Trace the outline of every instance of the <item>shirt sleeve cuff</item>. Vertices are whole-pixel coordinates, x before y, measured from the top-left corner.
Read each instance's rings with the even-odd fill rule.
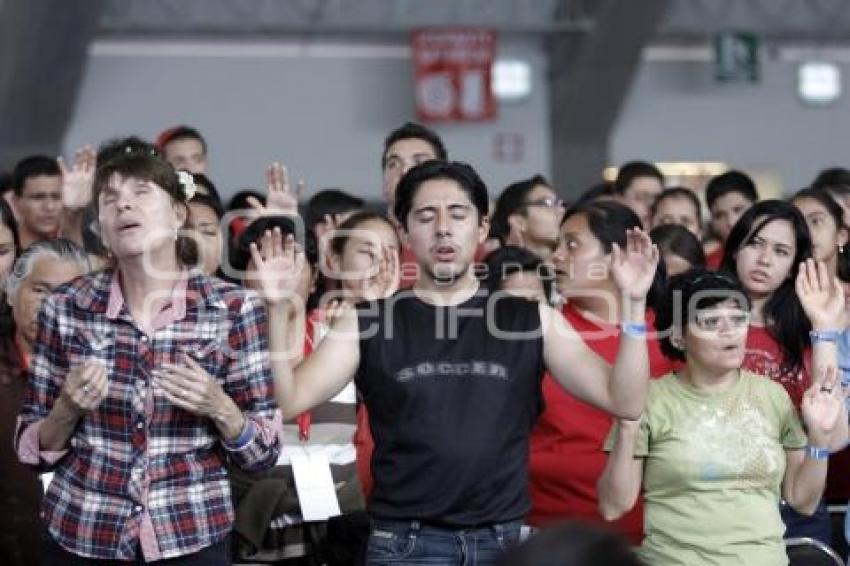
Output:
[[[31,424],[23,430],[20,437],[18,447],[18,455],[21,462],[26,464],[37,466],[41,464],[53,465],[61,459],[68,453],[68,449],[57,451],[53,451],[41,450],[39,438],[40,434],[40,428],[43,421],[42,419]]]
[[[255,425],[251,419],[246,417],[245,420],[245,424],[242,431],[238,437],[231,441],[222,438],[222,442],[225,448],[229,451],[234,452],[243,450],[249,446],[254,438],[256,433]]]

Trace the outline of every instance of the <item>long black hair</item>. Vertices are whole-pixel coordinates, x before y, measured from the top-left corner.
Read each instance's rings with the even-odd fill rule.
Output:
[[[626,248],[626,231],[633,228],[642,228],[641,221],[631,208],[617,202],[609,201],[590,201],[576,206],[568,210],[562,222],[562,226],[571,216],[584,215],[590,231],[601,244],[605,253],[611,253],[614,243],[618,244],[622,250]],[[647,297],[647,306],[656,311],[657,302],[663,299],[664,284],[666,277],[666,271],[663,264],[663,260],[659,260],[659,264]]]
[[[4,198],[0,195],[0,224],[6,227],[12,233],[14,249],[14,258],[17,259],[21,252],[18,226],[11,208]],[[0,336],[11,337],[14,333],[14,321],[11,310],[5,297],[5,280],[0,281]]]
[[[696,236],[686,228],[678,224],[665,224],[653,228],[650,232],[650,237],[657,246],[662,254],[667,253],[676,255],[688,261],[692,268],[697,267],[705,267],[706,261],[704,250]]]
[[[771,221],[782,220],[791,223],[795,236],[796,251],[788,276],[772,294],[765,304],[763,313],[768,333],[778,344],[783,354],[781,372],[796,372],[802,367],[804,350],[811,345],[809,335],[812,326],[796,294],[795,283],[800,263],[812,256],[812,243],[805,219],[800,211],[789,202],[774,199],[757,202],[742,215],[732,229],[726,243],[720,269],[739,278],[737,271],[736,258],[740,249],[750,244]]]

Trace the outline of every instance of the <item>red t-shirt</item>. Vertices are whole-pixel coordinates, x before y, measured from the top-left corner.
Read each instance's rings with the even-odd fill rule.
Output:
[[[724,253],[724,247],[722,246],[710,254],[706,255],[706,268],[710,270],[715,270],[719,269]]]
[[[604,469],[607,459],[603,446],[614,421],[610,415],[571,396],[547,374],[543,383],[545,408],[532,434],[530,453],[530,487],[533,507],[528,519],[531,525],[545,526],[571,518],[603,522],[598,510],[598,499],[596,484]],[[600,336],[583,336],[586,344],[609,364],[614,363],[619,345],[619,330],[613,325],[602,326],[585,318],[575,309],[567,305],[562,311],[567,320],[580,333],[596,333]],[[632,544],[640,544],[643,534],[643,506],[641,498],[633,509],[611,525],[631,539]],[[674,370],[679,365],[663,356],[657,340],[651,338],[648,342],[651,378],[660,377]],[[653,329],[654,317],[650,311],[647,315],[648,326]]]
[[[763,376],[767,377],[780,384],[785,388],[799,414],[802,398],[811,383],[810,373],[811,363],[811,349],[805,350],[803,367],[795,372],[782,371],[782,364],[783,355],[778,343],[768,332],[764,327],[750,325],[746,343],[746,352],[742,368]]]

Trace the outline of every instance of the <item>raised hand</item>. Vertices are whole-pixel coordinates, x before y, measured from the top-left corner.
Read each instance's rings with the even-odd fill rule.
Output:
[[[365,282],[363,299],[368,300],[372,300],[389,297],[397,291],[400,283],[400,265],[399,250],[387,246],[381,246],[381,257],[377,259],[377,272]]]
[[[823,330],[842,330],[846,325],[844,310],[844,293],[841,284],[837,278],[830,277],[825,263],[809,259],[800,264],[795,286],[797,295],[814,329]]]
[[[802,416],[809,436],[810,443],[818,446],[825,447],[829,445],[832,435],[838,427],[842,418],[846,419],[845,406],[846,394],[838,378],[837,369],[833,366],[825,369],[825,376],[820,380],[815,380],[814,384],[805,392],[801,405]]]
[[[256,282],[259,293],[267,304],[278,304],[295,296],[302,270],[309,269],[304,252],[296,244],[294,238],[291,234],[284,239],[279,228],[275,228],[273,232],[267,230],[261,239],[259,246],[254,242],[249,246],[254,268],[247,271],[245,278]]]
[[[61,172],[62,180],[62,197],[65,208],[73,210],[78,210],[87,206],[93,198],[93,186],[96,167],[96,152],[92,147],[87,145],[75,152],[74,160],[70,168],[65,163],[62,157],[56,159]]]
[[[91,361],[71,369],[63,385],[61,395],[73,411],[80,415],[88,413],[97,408],[108,393],[108,382],[106,369],[99,361]]]
[[[657,246],[653,244],[646,232],[639,228],[635,228],[626,230],[626,245],[624,250],[615,242],[612,246],[612,259],[611,268],[613,277],[623,296],[633,300],[643,300],[651,287],[659,260],[659,252]]]
[[[301,180],[293,190],[289,180],[287,168],[279,163],[275,162],[266,169],[267,193],[265,206],[253,197],[248,197],[247,202],[260,216],[283,215],[294,216],[298,215],[298,202],[302,195],[304,188],[304,184]]]

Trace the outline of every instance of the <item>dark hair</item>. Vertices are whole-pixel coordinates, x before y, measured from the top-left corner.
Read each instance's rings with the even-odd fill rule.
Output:
[[[245,271],[251,258],[250,244],[259,241],[266,232],[279,228],[283,236],[294,235],[297,239],[299,235],[295,223],[291,217],[283,215],[263,216],[256,219],[240,234],[235,247],[232,251],[231,264],[234,269]],[[313,232],[307,231],[304,235],[304,250],[307,261],[314,267],[318,261],[318,250]]]
[[[2,225],[9,229],[12,233],[15,250],[15,256],[16,258],[21,251],[20,246],[19,231],[17,222],[10,206],[4,198],[0,197],[0,225]]]
[[[695,268],[669,278],[665,299],[656,311],[656,328],[664,330],[660,343],[661,352],[671,360],[686,360],[684,351],[674,346],[671,340],[674,325],[679,331],[684,337],[686,324],[696,318],[696,311],[708,308],[730,299],[735,300],[743,310],[750,311],[750,301],[744,289],[737,278],[725,273],[716,272],[702,268]]]
[[[100,144],[97,151],[97,162],[98,166],[104,165],[109,161],[115,158],[126,154],[135,153],[143,153],[160,157],[162,156],[156,146],[140,137],[134,136],[112,138]]]
[[[701,243],[691,231],[678,224],[665,224],[652,229],[649,235],[653,242],[657,244],[660,252],[674,254],[686,260],[693,267],[705,267],[706,257]]]
[[[485,257],[484,264],[486,269],[482,283],[491,293],[501,290],[505,279],[509,276],[516,273],[527,272],[535,273],[541,281],[547,302],[549,301],[552,295],[552,288],[554,275],[549,265],[534,253],[524,248],[508,245],[493,251]]]
[[[160,187],[171,197],[172,201],[186,207],[186,221],[181,229],[186,230],[189,218],[189,211],[184,187],[180,182],[177,174],[173,167],[162,158],[148,153],[131,152],[112,158],[97,169],[93,186],[93,203],[96,211],[99,211],[99,196],[102,191],[107,188],[110,178],[116,173],[125,178],[129,177],[152,182]],[[198,255],[196,242],[190,237],[179,233],[175,246],[176,253],[179,261],[185,265],[192,265],[196,263]]]
[[[543,176],[538,174],[530,178],[513,183],[504,189],[497,199],[490,221],[490,227],[489,238],[497,238],[503,245],[510,232],[510,226],[508,220],[510,216],[524,209],[529,193],[537,186],[551,187],[550,183]]]
[[[584,215],[591,233],[601,243],[606,254],[611,252],[613,242],[624,247],[626,242],[626,230],[637,227],[642,227],[639,217],[628,207],[620,203],[611,201],[594,201],[572,207],[565,214],[562,225],[571,217],[579,215]]]
[[[575,204],[576,206],[606,198],[611,199],[619,196],[619,194],[611,183],[606,182],[602,182],[588,188],[580,195]]]
[[[592,201],[574,207],[568,210],[562,222],[562,226],[571,216],[584,215],[590,232],[601,244],[606,254],[612,252],[614,242],[624,249],[626,243],[626,230],[642,226],[639,218],[632,209],[620,203],[611,201]],[[648,294],[647,303],[650,308],[654,309],[656,303],[662,296],[665,277],[663,262],[659,262],[652,285]]]
[[[407,217],[411,209],[415,195],[422,184],[428,181],[438,179],[445,179],[455,181],[469,198],[477,210],[480,223],[488,214],[489,199],[486,185],[473,168],[465,162],[430,160],[413,167],[402,177],[398,185],[393,213],[406,231],[407,227]]]
[[[759,200],[758,192],[755,184],[751,178],[742,171],[732,170],[716,176],[711,179],[706,186],[706,200],[709,210],[713,207],[715,202],[720,198],[730,193],[736,192],[740,194],[749,201],[754,203]]]
[[[12,184],[13,191],[16,196],[21,196],[26,180],[32,177],[45,176],[56,177],[61,176],[61,171],[56,159],[43,155],[32,155],[24,158],[17,163],[13,171]]]
[[[698,225],[702,227],[702,210],[700,201],[693,191],[684,187],[672,187],[664,190],[654,201],[650,209],[650,218],[654,218],[660,204],[664,199],[679,198],[683,198],[689,201],[695,210]]]
[[[187,171],[187,173],[191,174],[196,185],[206,190],[206,194],[211,200],[215,200],[219,204],[219,208],[221,208],[221,197],[214,183],[205,175],[201,173],[192,173]],[[197,192],[198,196],[204,193]]]
[[[548,529],[542,530],[521,544],[509,550],[499,562],[499,566],[642,566],[641,562],[630,547],[627,540],[611,528],[577,521]]]
[[[724,247],[724,253],[720,268],[737,276],[736,257],[741,248],[750,244],[768,223],[778,220],[790,222],[795,236],[796,253],[793,259],[789,275],[764,305],[764,317],[767,321],[767,331],[783,351],[782,372],[793,372],[802,367],[804,350],[810,345],[809,333],[811,325],[795,292],[795,283],[800,263],[812,256],[812,248],[811,239],[806,222],[800,211],[790,203],[775,199],[757,202],[742,215],[732,229]]]
[[[227,211],[232,211],[246,209],[250,209],[248,202],[248,197],[255,197],[259,202],[264,204],[266,199],[262,193],[252,189],[245,189],[238,192],[232,196],[227,206]]]
[[[351,231],[356,230],[358,226],[366,222],[373,221],[383,222],[391,229],[398,239],[394,224],[384,215],[378,212],[366,211],[361,211],[355,213],[343,222],[334,232],[329,243],[329,248],[332,253],[336,255],[342,255],[345,247],[351,235]]]
[[[447,151],[439,135],[434,131],[420,124],[411,122],[408,122],[394,130],[385,138],[381,161],[381,168],[385,169],[387,160],[387,153],[392,145],[398,141],[408,139],[419,139],[431,145],[437,160],[444,160],[448,159]]]
[[[5,226],[12,232],[14,249],[13,254],[16,260],[21,251],[18,228],[14,215],[9,205],[1,195],[0,197],[0,224]],[[0,336],[6,336],[10,337],[14,335],[14,320],[11,309],[6,300],[4,300],[5,292],[5,280],[0,283]]]
[[[843,211],[841,207],[829,193],[827,189],[811,188],[802,189],[795,193],[790,200],[792,204],[798,199],[808,198],[814,200],[823,206],[834,221],[837,230],[848,230],[848,227],[844,224]],[[844,249],[837,252],[837,275],[842,281],[846,281],[850,280],[850,250],[850,246],[844,246]]]
[[[821,170],[812,183],[811,188],[817,189],[834,190],[843,193],[850,193],[850,170],[840,167],[834,167]]]
[[[326,215],[332,216],[346,213],[362,209],[365,205],[364,200],[339,189],[324,189],[314,194],[309,200],[306,205],[305,214],[305,222],[308,229],[314,230],[316,225],[323,221]]]
[[[5,171],[0,171],[0,195],[4,194],[12,189],[13,181],[13,177],[11,172]]]
[[[202,153],[207,154],[207,142],[197,129],[186,125],[179,125],[163,131],[158,137],[156,144],[159,149],[163,152],[166,145],[174,141],[186,139],[193,139],[199,141],[202,147]]]
[[[189,204],[199,204],[210,208],[215,214],[220,221],[224,215],[224,211],[220,201],[197,191],[196,194],[190,199]]]
[[[660,181],[663,186],[664,180],[664,176],[656,166],[648,162],[642,161],[631,161],[620,167],[616,178],[613,184],[615,190],[619,195],[624,195],[635,179],[643,177],[651,177]]]

